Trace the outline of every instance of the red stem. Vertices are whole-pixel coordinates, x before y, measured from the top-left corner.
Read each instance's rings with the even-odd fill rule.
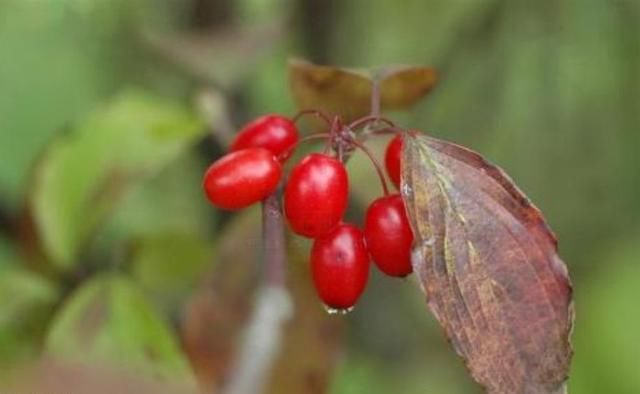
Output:
[[[353,129],[363,126],[369,123],[376,122],[381,122],[385,123],[389,127],[395,127],[395,125],[392,121],[387,118],[375,115],[369,115],[356,120],[349,124],[348,128]]]
[[[398,127],[384,127],[384,128],[371,131],[365,134],[370,135],[375,135],[394,134],[401,134],[405,132],[406,131]]]
[[[320,111],[311,109],[306,109],[308,110],[302,110],[297,113],[293,118],[293,122],[298,122],[301,117],[310,115],[320,119],[324,121],[329,127],[332,123],[329,117],[324,113]]]
[[[289,154],[303,143],[306,142],[317,139],[325,138],[328,139],[331,137],[331,133],[316,133],[304,137],[299,140],[293,145],[288,149],[282,153],[278,156],[278,159],[289,156]]]

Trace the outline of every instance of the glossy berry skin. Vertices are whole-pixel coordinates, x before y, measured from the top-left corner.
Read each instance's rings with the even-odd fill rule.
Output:
[[[354,225],[342,223],[324,237],[315,240],[311,251],[311,266],[313,279],[316,290],[320,298],[328,307],[336,309],[347,309],[353,307],[364,290],[368,280],[370,262],[362,231]]]
[[[209,201],[214,205],[222,209],[233,210],[243,208],[262,200],[275,191],[282,175],[282,169],[280,164],[273,154],[268,150],[263,148],[249,148],[227,154],[212,164],[205,173],[203,181],[203,187]]]
[[[284,212],[290,226],[295,233],[311,238],[315,238],[325,235],[339,224],[347,208],[348,192],[348,177],[344,165],[338,160],[323,154],[314,153],[307,156],[291,170],[284,193]]]
[[[387,275],[398,277],[404,277],[412,272],[411,257],[411,247],[413,240],[413,236],[402,199],[398,194],[379,198],[370,205],[366,213],[364,232],[368,249],[372,259],[379,269]]]
[[[237,135],[231,145],[231,151],[235,151],[252,147],[260,147],[270,150],[274,156],[278,157],[283,160],[289,157],[293,151],[292,149],[298,140],[298,131],[294,122],[287,118],[276,114],[269,114],[256,119],[244,126]]]
[[[402,150],[402,139],[401,135],[396,135],[389,143],[386,149],[385,156],[385,165],[388,175],[397,188],[400,183],[400,176],[401,166],[400,162]]]

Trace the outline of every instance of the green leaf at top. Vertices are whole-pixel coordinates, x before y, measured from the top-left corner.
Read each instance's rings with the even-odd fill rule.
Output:
[[[133,372],[142,374],[152,379],[191,386],[195,383],[187,362],[167,325],[149,304],[133,282],[121,276],[107,275],[91,280],[73,294],[55,318],[46,339],[46,349],[49,355],[64,360],[86,364],[100,364],[110,363]]]
[[[201,136],[204,130],[200,121],[194,115],[178,105],[138,92],[128,92],[117,97],[112,103],[96,110],[71,130],[52,141],[46,149],[36,168],[31,198],[31,207],[44,249],[57,266],[64,269],[72,266],[78,250],[118,201],[134,184],[160,169]]]

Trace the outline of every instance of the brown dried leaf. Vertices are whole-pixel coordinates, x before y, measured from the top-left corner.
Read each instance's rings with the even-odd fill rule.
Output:
[[[402,193],[416,240],[413,259],[414,268],[428,300],[428,305],[441,325],[454,348],[464,359],[474,379],[490,393],[562,393],[569,369],[572,351],[569,341],[573,322],[572,291],[566,267],[557,254],[557,244],[541,213],[513,183],[503,171],[489,163],[475,152],[454,144],[417,134],[405,135],[402,162]]]
[[[369,113],[371,108],[372,82],[374,78],[380,81],[381,99],[382,109],[391,110],[407,109],[418,101],[434,87],[436,80],[436,73],[434,69],[426,67],[411,66],[389,67],[374,73],[364,71],[313,64],[304,60],[292,59],[289,63],[289,72],[290,90],[299,109],[316,109],[331,114],[339,115],[347,121],[353,120]]]
[[[432,90],[436,83],[437,79],[437,75],[435,69],[427,67],[407,66],[401,66],[383,69],[378,75],[381,82],[381,100],[382,108],[393,110],[409,108],[420,100],[424,96]]]

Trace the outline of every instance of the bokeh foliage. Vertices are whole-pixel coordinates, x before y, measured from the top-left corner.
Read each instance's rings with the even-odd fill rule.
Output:
[[[579,393],[634,393],[640,391],[640,364],[637,360],[640,326],[637,310],[640,251],[640,156],[635,152],[640,142],[640,5],[638,1],[414,0],[295,1],[291,0],[189,1],[161,0],[63,0],[59,1],[5,0],[0,5],[0,299],[0,365],[11,366],[34,359],[42,350],[73,358],[77,348],[65,343],[74,327],[73,307],[101,286],[108,288],[115,313],[100,321],[100,345],[127,353],[145,369],[147,354],[136,346],[147,341],[160,348],[151,351],[182,371],[185,356],[178,346],[185,305],[207,287],[218,282],[224,314],[211,321],[240,322],[251,306],[255,276],[259,274],[259,252],[247,257],[242,270],[215,269],[229,254],[223,242],[260,250],[250,221],[233,219],[206,206],[200,192],[200,173],[224,147],[206,136],[205,122],[223,128],[223,117],[237,124],[266,111],[293,112],[292,100],[287,91],[286,58],[298,54],[319,62],[365,68],[385,64],[426,64],[438,68],[440,79],[435,91],[409,113],[391,114],[398,122],[471,147],[503,167],[542,210],[560,240],[560,252],[572,272],[576,295],[575,359],[569,391]],[[287,348],[292,364],[307,357],[314,371],[310,387],[335,393],[470,393],[476,389],[431,317],[413,280],[392,280],[375,273],[359,307],[349,316],[343,350],[329,353],[317,342],[323,333],[340,342],[342,330],[329,328],[317,335],[290,334],[297,346],[314,350],[306,353]],[[349,162],[354,193],[351,217],[360,217],[364,206],[380,192],[370,165],[358,154]],[[227,101],[228,112],[200,114],[193,99],[202,88],[221,92]],[[292,286],[302,309],[321,308],[303,288]],[[299,317],[305,330],[327,321],[311,313]],[[236,333],[211,330],[221,343],[234,343]],[[295,238],[291,242],[299,252],[309,246]],[[385,141],[372,142],[372,149],[380,153]],[[339,360],[332,373],[327,366]],[[229,241],[230,227],[237,239]]]

